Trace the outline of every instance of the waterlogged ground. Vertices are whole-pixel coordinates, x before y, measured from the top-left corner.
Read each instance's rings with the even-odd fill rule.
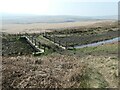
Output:
[[[85,28],[69,29],[65,29],[61,31],[57,31],[57,30],[53,32],[49,32],[45,34],[45,37],[50,40],[61,45],[65,47],[68,46],[68,47],[79,46],[87,44],[89,44],[101,41],[107,40],[118,37],[118,28],[114,26],[115,27],[110,27],[110,26],[108,27],[103,27]]]
[[[76,55],[76,57],[82,58],[81,61],[88,65],[88,67],[92,69],[92,70],[89,71],[90,79],[90,86],[95,87],[102,87],[117,88],[118,86],[118,79],[119,81],[118,74],[118,43],[111,43],[113,44],[108,44],[95,47],[81,48],[83,49],[76,50],[73,52],[72,50],[72,53]],[[104,83],[99,83],[97,82],[101,81]]]
[[[63,52],[63,54],[53,53],[46,56],[39,56],[35,57],[31,55],[24,56],[4,57],[3,58],[3,87],[4,89],[17,88],[81,88],[116,88],[118,85],[118,43],[114,43],[112,44],[108,44],[100,46],[94,47],[84,48],[77,50],[67,52]]]
[[[58,32],[52,32],[48,33],[47,39],[43,37],[38,35],[34,37],[38,37],[37,40],[40,40],[42,45],[47,47],[46,53],[40,56],[35,56],[32,54],[34,50],[26,41],[22,40],[19,39],[19,36],[12,35],[8,34],[8,35],[5,34],[2,38],[3,41],[2,46],[2,52],[3,58],[2,62],[3,66],[2,68],[3,74],[3,88],[4,90],[8,89],[9,90],[13,88],[116,88],[118,85],[118,43],[107,44],[93,47],[89,47],[83,48],[64,51],[61,50],[57,47],[51,41],[58,41],[59,44],[59,40],[62,40],[65,47],[67,41],[73,42],[68,45],[70,46],[74,44],[75,45],[81,45],[88,44],[93,42],[97,42],[103,40],[110,39],[116,37],[118,37],[118,34],[117,27],[113,25],[112,27],[104,25],[106,26],[105,27],[87,28],[79,28],[67,30],[66,29],[62,31]],[[70,32],[66,36],[66,31]],[[33,36],[36,35],[35,33]],[[55,36],[55,40],[54,39]]]
[[[61,50],[57,47],[51,41],[55,42],[59,44],[61,42],[62,46],[66,46],[66,42],[69,42],[68,46],[88,44],[113,38],[118,37],[118,29],[117,22],[107,23],[109,22],[99,22],[101,23],[89,24],[89,26],[84,25],[80,27],[71,27],[71,22],[70,24],[66,24],[67,25],[72,28],[70,28],[66,29],[63,25],[65,26],[65,24],[59,25],[63,30],[59,29],[57,30],[56,25],[55,27],[50,29],[55,29],[58,31],[51,32],[47,33],[46,39],[38,34],[31,34],[31,36],[33,36],[37,38],[37,40],[40,40],[42,45],[47,47],[46,53],[39,56],[35,56],[31,53],[35,52],[33,48],[25,41],[18,38],[20,37],[15,35],[9,34],[3,34],[2,41],[3,41],[2,46],[2,82],[3,90],[9,90],[15,88],[114,88],[118,87],[118,43],[107,44],[93,47],[89,47],[83,48],[64,51]],[[32,24],[32,28],[30,27],[25,27],[25,30],[23,28],[20,30],[20,27],[17,26],[21,32],[26,31],[27,32],[39,32],[43,32],[47,30],[46,25],[44,25],[43,30],[38,27],[34,28]],[[10,32],[12,33],[16,31],[18,32],[17,29],[12,27],[11,31]],[[6,25],[4,31],[7,32]],[[47,25],[50,26],[51,28],[51,25]]]
[[[10,35],[4,34],[2,37],[2,55],[5,56],[10,56],[23,55],[32,54],[34,52],[36,51],[24,40],[22,40],[18,37],[20,36],[13,35]]]

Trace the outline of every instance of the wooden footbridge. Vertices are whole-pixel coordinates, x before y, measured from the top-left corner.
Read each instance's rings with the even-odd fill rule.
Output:
[[[54,43],[55,42],[48,40],[50,39],[44,38],[41,34],[41,39],[39,39],[26,33],[27,34],[25,34],[22,36],[20,36],[21,39],[25,39],[30,46],[36,51],[36,54],[40,54],[45,53],[46,49],[47,48],[49,47],[54,50],[56,49],[56,51],[61,50],[59,51],[63,50],[67,49],[66,48],[59,45],[60,44]],[[42,43],[43,42],[45,43]],[[47,45],[48,45],[49,46],[47,46]]]
[[[40,42],[37,42],[36,39],[32,39],[28,36],[25,35],[20,37],[21,39],[25,39],[30,46],[36,51],[36,54],[41,54],[45,52],[45,46],[44,49],[41,49],[41,45]]]

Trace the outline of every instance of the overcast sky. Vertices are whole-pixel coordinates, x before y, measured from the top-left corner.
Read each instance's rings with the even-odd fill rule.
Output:
[[[0,13],[6,13],[23,14],[27,14],[44,15],[70,15],[87,16],[102,16],[113,15],[117,15],[118,13],[118,1],[120,0],[0,0]]]

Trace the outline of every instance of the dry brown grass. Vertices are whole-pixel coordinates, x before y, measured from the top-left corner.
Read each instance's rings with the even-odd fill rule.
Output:
[[[106,26],[106,25],[110,26],[110,24],[112,24],[116,21],[112,20],[98,20],[94,21],[90,21],[76,22],[59,23],[39,23],[25,24],[3,24],[3,30],[2,30],[3,32],[12,33],[20,33],[18,32],[25,33],[23,32],[32,33],[38,33],[47,31],[47,32],[52,30],[50,29],[59,29],[63,28],[61,29],[68,28],[78,28],[76,27],[81,28],[81,26],[90,27],[88,28],[93,27],[95,27],[104,26],[102,25]]]
[[[35,57],[33,56],[25,56],[7,57],[3,57],[2,63],[3,65],[2,69],[3,73],[3,87],[4,89],[17,88],[76,88],[80,87],[105,88],[105,87],[110,88],[116,88],[118,84],[118,56],[117,58],[118,50],[118,43],[111,43],[113,44],[108,44],[95,47],[84,48],[79,50],[76,50],[75,55],[72,54],[72,56],[68,55],[62,55],[54,53],[50,55],[46,56]],[[88,74],[90,76],[87,77],[86,75]],[[87,80],[88,78],[89,77],[89,80]],[[88,87],[87,85],[88,82]]]
[[[76,87],[80,87],[81,84],[80,84],[83,74],[84,76],[85,70],[85,66],[84,64],[80,62],[80,60],[74,57],[63,55],[56,54],[52,54],[52,55],[40,57],[27,56],[15,57],[3,57],[3,87],[6,88],[42,88],[67,88]]]
[[[96,78],[96,80],[98,79],[100,81],[104,81],[108,84],[105,85],[109,88],[117,88],[118,86],[119,79],[118,70],[119,70],[118,65],[119,65],[118,62],[119,64],[118,55],[118,42],[115,43],[107,44],[95,47],[88,48],[84,48],[82,51],[81,48],[79,52],[78,50],[78,54],[83,53],[87,56],[83,56],[83,58],[81,58],[82,63],[83,62],[90,68],[94,71],[97,71],[99,75],[97,77],[97,74],[95,74],[89,77],[94,78],[90,81],[92,82],[90,83],[92,87],[94,87],[98,88],[99,84],[98,86],[97,83],[95,83],[93,79]],[[93,73],[92,71],[89,71],[89,75],[92,72]],[[103,77],[98,77],[101,75]],[[100,87],[102,87],[106,84],[102,84],[104,85]]]

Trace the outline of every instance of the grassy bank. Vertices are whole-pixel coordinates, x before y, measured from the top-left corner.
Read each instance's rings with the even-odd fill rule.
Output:
[[[52,53],[46,56],[40,56],[36,57],[29,55],[31,56],[23,56],[7,57],[3,57],[3,87],[6,88],[54,88],[113,88],[117,87],[118,81],[118,60],[117,56],[118,52],[118,48],[117,43],[113,43],[115,44],[109,44],[101,46],[85,48],[77,50],[73,50],[63,53],[63,55],[56,53]]]
[[[80,58],[80,59],[82,62],[87,64],[89,68],[92,68],[88,70],[91,80],[90,81],[90,86],[95,87],[101,87],[99,88],[106,87],[117,88],[118,86],[118,78],[119,80],[118,75],[118,43],[114,43],[112,44],[108,44],[95,47],[84,48],[77,50],[71,51],[69,51],[77,57]],[[102,81],[102,83],[98,83],[101,81]]]
[[[49,32],[45,34],[45,37],[54,42],[59,44],[63,46],[67,46],[66,45],[69,47],[73,46],[80,45],[88,44],[100,41],[111,39],[117,37],[118,37],[118,29],[115,25],[115,27],[104,27],[88,28],[83,28],[71,29],[67,29],[59,31],[57,31],[57,30],[53,32]]]

